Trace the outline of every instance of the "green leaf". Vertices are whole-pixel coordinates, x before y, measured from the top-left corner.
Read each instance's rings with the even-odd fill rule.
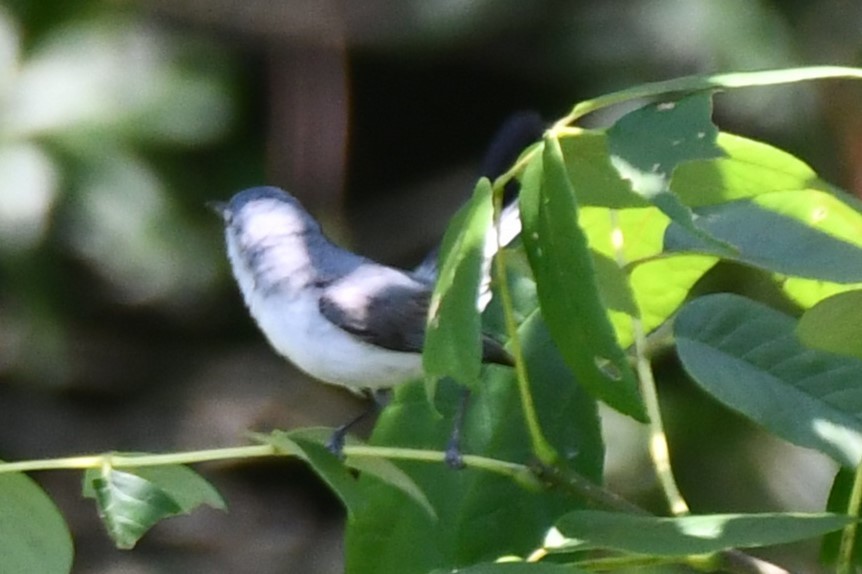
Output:
[[[522,238],[536,280],[543,316],[558,348],[580,383],[594,396],[614,408],[639,420],[644,420],[646,416],[638,392],[636,380],[625,356],[617,342],[600,297],[595,274],[595,266],[587,246],[587,240],[578,224],[578,211],[573,191],[563,164],[557,140],[546,137],[542,155],[536,154],[523,175],[520,202],[523,227]]]
[[[753,201],[743,200],[722,205],[697,209],[698,226],[713,236],[733,246],[738,251],[730,256],[674,223],[668,227],[665,238],[665,249],[674,252],[693,252],[716,255],[776,273],[845,283],[862,282],[862,248],[835,238],[797,220],[762,207]]]
[[[689,207],[702,207],[779,191],[791,191],[815,188],[828,188],[808,165],[788,153],[763,143],[726,133],[719,133],[716,143],[726,157],[693,160],[679,165],[673,173],[670,185],[671,190]]]
[[[312,467],[336,492],[346,504],[350,501],[349,511],[354,511],[362,501],[353,477],[345,467],[354,469],[372,476],[404,493],[427,512],[432,519],[437,515],[426,496],[414,481],[396,465],[387,459],[372,457],[347,457],[343,464],[329,451],[327,445],[332,435],[333,429],[319,427],[298,429],[289,432],[275,431],[269,437],[261,437],[285,452],[295,455],[309,463]],[[355,446],[363,443],[349,435],[346,439],[348,445]]]
[[[203,504],[219,510],[226,510],[227,506],[224,500],[215,488],[199,474],[188,467],[180,465],[171,465],[169,466],[161,466],[143,467],[130,469],[134,474],[151,482],[166,492],[180,507],[182,513],[189,513]]]
[[[678,225],[714,248],[731,254],[732,250],[715,240],[695,223],[693,213],[671,191],[670,184],[672,175],[677,166],[689,161],[723,157],[723,152],[716,143],[718,130],[711,120],[712,96],[708,93],[699,93],[674,102],[666,102],[645,106],[622,117],[607,131],[612,163],[622,178],[629,181],[633,190],[656,206]]]
[[[478,183],[471,200],[453,221],[444,238],[441,257],[440,273],[431,300],[423,356],[424,369],[428,375],[440,377],[449,376],[464,384],[471,385],[478,379],[482,356],[481,320],[477,305],[484,257],[483,253],[486,234],[490,226],[493,212],[491,183],[483,177]]]
[[[131,549],[140,538],[153,526],[162,519],[181,513],[183,509],[170,495],[154,483],[133,474],[112,469],[102,470],[98,477],[92,480],[92,487],[100,517],[108,532],[117,547],[123,549]]]
[[[538,310],[525,319],[518,331],[525,359],[528,377],[540,424],[555,451],[562,454],[561,464],[571,467],[598,484],[602,483],[604,451],[596,403],[588,397],[567,365],[565,359],[554,344],[547,324]]]
[[[613,259],[597,252],[592,252],[592,259],[595,267],[596,281],[603,301],[609,310],[618,311],[632,317],[639,316],[639,311],[632,292],[627,273]]]
[[[96,499],[100,515],[109,533],[119,548],[131,548],[158,521],[179,514],[187,514],[204,504],[220,510],[226,510],[225,502],[213,486],[196,472],[183,465],[124,468],[123,472],[113,469],[87,469],[84,475],[83,496]]]
[[[308,463],[318,476],[328,485],[344,504],[349,516],[360,511],[364,503],[363,498],[358,488],[356,480],[342,462],[331,452],[326,448],[325,443],[332,434],[332,429],[318,428],[300,429],[288,432],[277,430],[268,435],[258,434],[253,435],[256,441],[273,446],[283,453],[295,456]]]
[[[611,163],[606,134],[595,131],[584,130],[573,135],[565,134],[559,140],[568,176],[576,193],[579,206],[601,206],[611,208],[619,208],[644,207],[650,205],[647,201],[632,190],[628,182],[624,181]]]
[[[578,103],[564,121],[568,123],[594,111],[624,102],[659,96],[665,97],[672,94],[689,93],[737,88],[783,84],[830,78],[853,78],[862,79],[862,69],[857,68],[833,66],[817,66],[811,67],[791,68],[753,72],[740,72],[706,75],[689,76],[639,85],[623,90]]]
[[[796,330],[798,336],[805,345],[813,348],[862,359],[862,289],[838,294],[821,301],[802,316]]]
[[[664,323],[677,309],[685,299],[693,286],[717,261],[716,257],[701,255],[663,254],[663,237],[670,219],[656,207],[628,209],[615,211],[606,208],[587,207],[580,209],[579,222],[588,238],[591,249],[601,256],[593,255],[596,263],[596,277],[602,297],[609,309],[610,319],[621,347],[625,348],[633,343],[632,317],[640,316],[643,328],[647,333]],[[627,277],[619,268],[614,272],[606,260],[618,258],[617,249],[628,273]],[[635,305],[633,311],[627,302],[633,296]]]
[[[367,506],[347,522],[347,573],[402,574],[492,561],[503,555],[526,554],[538,547],[556,518],[585,503],[551,491],[528,489],[514,479],[475,469],[454,471],[442,464],[403,462],[398,465],[418,484],[438,513],[435,521],[427,513],[375,479],[361,475],[360,480]],[[596,403],[574,380],[536,310],[535,289],[524,276],[516,276],[512,292],[516,299],[516,315],[528,317],[518,329],[541,426],[554,448],[562,455],[560,463],[572,468],[597,483],[601,483],[604,453]],[[462,435],[463,451],[514,462],[532,460],[532,450],[512,369],[485,366],[483,381],[469,401]],[[429,405],[419,384],[396,387],[393,402],[385,409],[375,429],[371,444],[442,450],[449,438],[460,391],[451,381],[442,380],[436,405]],[[499,297],[493,298],[486,315],[499,312]]]
[[[567,565],[548,563],[506,562],[481,564],[464,568],[459,568],[455,570],[448,569],[434,570],[431,574],[520,574],[575,574],[584,573],[588,571]]]
[[[847,513],[854,480],[855,471],[847,468],[839,468],[829,493],[826,510],[830,512]],[[837,560],[843,532],[834,532],[825,535],[821,544],[820,561],[825,564],[834,564]],[[853,564],[862,564],[862,530],[857,528],[855,540],[853,547]]]
[[[718,130],[711,120],[712,110],[712,95],[708,93],[699,93],[678,100],[647,105],[623,116],[607,131],[608,145],[614,166],[619,160],[633,170],[622,175],[631,177],[632,186],[635,192],[649,199],[656,194],[668,192],[672,174],[678,165],[691,161],[724,157],[724,152],[717,144]]]
[[[226,510],[225,501],[214,487],[198,473],[185,465],[167,465],[165,466],[126,467],[123,470],[151,482],[172,498],[179,506],[182,513],[189,513],[204,504],[219,510]],[[101,477],[101,469],[87,469],[84,474],[83,489],[83,495],[88,498],[96,498],[93,482]],[[127,456],[135,456],[133,453]]]
[[[0,558],[0,570],[17,574],[65,574],[71,571],[74,553],[72,539],[63,517],[51,499],[36,483],[24,474],[12,473],[0,475]]]
[[[686,299],[697,281],[719,261],[716,257],[700,255],[678,255],[669,257],[663,257],[636,264],[630,272],[629,285],[633,292],[640,313],[641,323],[645,333],[649,333],[667,321]],[[621,345],[628,346],[634,342],[631,318],[613,310],[610,315]]]
[[[599,511],[575,511],[558,520],[557,527],[564,536],[585,541],[595,546],[639,554],[669,556],[684,556],[709,553],[736,548],[748,548],[782,544],[815,537],[841,528],[852,519],[846,516],[825,513],[819,514],[786,513],[758,514],[719,514],[665,518]]]
[[[354,457],[348,456],[345,462],[347,466],[379,480],[396,488],[405,494],[425,510],[431,518],[436,519],[436,512],[425,494],[410,476],[388,459],[377,457]]]
[[[790,442],[823,452],[842,464],[855,467],[862,458],[862,378],[862,361],[807,348],[795,336],[796,320],[761,304],[736,295],[719,294],[702,297],[686,304],[675,321],[677,349],[684,368],[699,386],[718,400]]]
[[[862,249],[862,206],[858,200],[845,194],[838,194],[809,189],[798,191],[758,196],[755,201],[763,207],[799,221],[832,237],[854,245]],[[795,277],[789,277],[782,280],[782,289],[791,299],[804,308],[808,308],[825,298],[844,291],[862,288],[862,283],[834,283]]]
[[[662,253],[664,234],[671,220],[656,207],[638,208],[615,210],[604,208],[579,206],[579,223],[588,238],[591,249],[611,259],[617,259],[617,250],[621,248],[621,255],[626,264],[633,264],[641,260],[655,257]]]

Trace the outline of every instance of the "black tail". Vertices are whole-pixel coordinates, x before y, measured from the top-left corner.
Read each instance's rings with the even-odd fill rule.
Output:
[[[481,164],[480,175],[493,180],[507,171],[515,162],[523,150],[540,139],[545,129],[545,125],[539,114],[533,111],[521,111],[510,116],[496,132]],[[437,279],[439,247],[435,247],[412,273],[419,279],[432,283]],[[512,233],[506,234],[510,239],[520,231],[517,206],[511,205],[511,208],[504,211],[504,220],[514,220],[514,225],[508,225],[514,229]],[[511,204],[518,193],[517,181],[512,181],[507,184],[504,194],[504,206]]]

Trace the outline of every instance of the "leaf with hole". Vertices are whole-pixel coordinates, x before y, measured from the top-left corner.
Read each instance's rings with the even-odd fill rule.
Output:
[[[182,506],[164,490],[152,482],[134,474],[113,469],[105,469],[89,481],[92,494],[95,499],[100,517],[115,545],[122,549],[132,549],[136,543],[150,528],[163,519],[182,513]]]
[[[714,249],[732,255],[732,249],[713,237],[696,223],[693,213],[671,190],[671,178],[677,167],[691,161],[723,157],[724,152],[717,144],[718,129],[711,120],[712,93],[702,92],[676,100],[647,105],[620,118],[607,132],[611,162],[622,178],[630,183],[632,190],[657,207],[675,223]]]
[[[639,420],[646,418],[634,375],[626,357],[618,343],[604,307],[596,280],[595,264],[588,248],[586,236],[578,224],[578,207],[562,159],[557,140],[547,137],[544,142],[542,153],[536,154],[523,175],[520,202],[523,227],[522,238],[536,281],[542,313],[555,343],[580,384],[594,396],[616,409]]]

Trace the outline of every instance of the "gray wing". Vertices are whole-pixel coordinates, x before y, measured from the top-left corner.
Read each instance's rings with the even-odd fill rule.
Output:
[[[421,353],[423,349],[427,314],[432,290],[431,285],[418,281],[398,270],[368,262],[344,277],[327,286],[319,300],[319,309],[325,318],[342,329],[368,343],[395,351]],[[483,362],[510,366],[514,364],[511,357],[501,344],[486,334],[482,336]]]
[[[414,279],[398,270],[368,262],[325,288],[319,302],[319,309],[323,316],[334,324],[364,341],[377,346],[396,351],[409,352],[421,352],[423,348],[426,318],[431,294],[431,287]]]

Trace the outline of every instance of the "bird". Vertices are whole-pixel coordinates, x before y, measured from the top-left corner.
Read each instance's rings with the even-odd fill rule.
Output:
[[[274,186],[259,186],[239,191],[226,202],[210,202],[210,206],[222,217],[228,259],[247,309],[274,350],[314,379],[358,392],[377,392],[422,377],[422,353],[429,305],[437,273],[437,250],[433,250],[415,269],[407,270],[384,265],[335,244],[324,233],[319,223],[291,193]],[[512,145],[495,144],[491,158],[485,158],[486,169],[503,170],[508,158],[497,157],[519,151],[537,138],[537,118],[532,115],[509,121],[500,132]],[[482,361],[511,367],[513,360],[502,344],[489,335],[482,334]],[[356,420],[339,427],[330,443],[331,450],[340,451],[346,431]],[[515,203],[504,215],[505,220],[513,220],[511,236],[520,230]],[[496,243],[488,240],[486,275]]]
[[[264,186],[246,189],[236,194],[225,204],[215,206],[223,217],[228,258],[248,310],[273,348],[310,376],[323,382],[346,387],[354,391],[384,389],[422,376],[422,352],[428,308],[434,285],[427,271],[415,273],[381,264],[336,245],[323,232],[319,223],[294,196],[277,187]],[[490,363],[511,364],[511,359],[500,343],[486,334],[483,338],[483,359]]]

